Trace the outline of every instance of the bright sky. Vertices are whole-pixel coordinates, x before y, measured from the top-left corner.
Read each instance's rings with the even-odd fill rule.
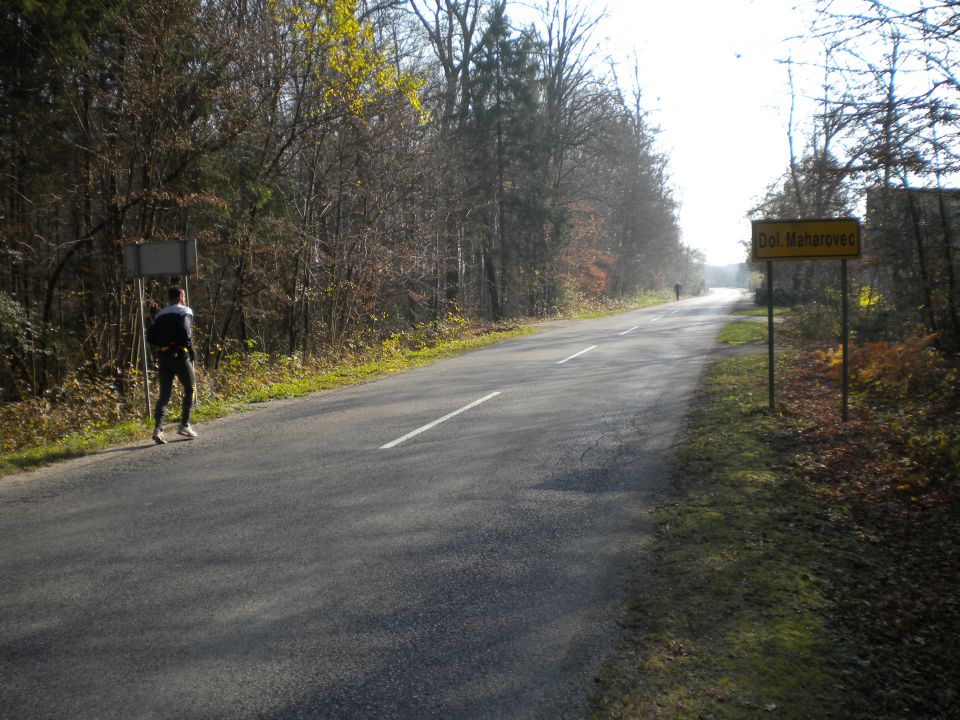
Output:
[[[762,198],[769,184],[783,173],[789,162],[787,133],[790,105],[790,93],[786,67],[776,61],[803,53],[805,42],[788,38],[806,33],[813,0],[805,0],[805,12],[792,10],[795,0],[669,0],[655,3],[636,0],[607,0],[607,18],[596,33],[604,48],[624,60],[619,73],[623,87],[630,87],[633,53],[638,57],[643,107],[652,112],[650,122],[660,127],[660,148],[669,154],[672,182],[681,203],[680,220],[684,244],[705,251],[709,265],[742,262],[746,254],[739,242],[749,238],[750,226],[745,214]]]

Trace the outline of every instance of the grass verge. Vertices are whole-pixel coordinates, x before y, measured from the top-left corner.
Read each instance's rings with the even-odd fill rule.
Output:
[[[222,397],[208,397],[196,405],[192,418],[198,422],[207,421],[242,411],[252,404],[278,399],[304,396],[314,392],[360,383],[415,367],[429,364],[511,338],[537,332],[533,327],[516,327],[440,342],[435,345],[409,350],[399,349],[385,353],[377,359],[343,364],[318,372],[298,365],[285,374],[272,367],[268,383],[250,377],[243,391]],[[103,427],[95,427],[69,434],[56,441],[0,455],[0,477],[62,460],[85,455],[145,438],[152,422],[127,420]],[[173,410],[177,407],[178,401],[170,403]]]
[[[818,578],[825,544],[843,544],[843,538],[829,530],[824,504],[782,470],[780,438],[784,418],[770,415],[765,408],[765,357],[749,356],[716,363],[708,373],[675,466],[675,496],[656,511],[657,530],[649,575],[636,587],[625,617],[629,636],[599,674],[593,718],[738,718],[767,716],[783,718],[826,717],[839,699],[830,679],[835,667],[827,624],[820,610],[828,603]]]
[[[303,396],[315,392],[363,382],[394,373],[429,364],[508,339],[534,333],[537,329],[530,327],[523,327],[485,333],[476,336],[447,341],[434,346],[395,352],[375,360],[353,364],[342,365],[322,373],[314,373],[282,379],[265,387],[255,389],[239,399],[244,403],[257,403],[277,399]],[[205,419],[202,413],[197,419]]]
[[[740,345],[766,342],[768,330],[765,324],[749,321],[736,321],[725,326],[718,337],[719,342],[730,345]]]
[[[766,318],[768,315],[768,309],[765,305],[738,310],[734,314],[745,316]],[[782,317],[788,314],[790,309],[786,307],[778,306],[774,306],[774,317]]]
[[[635,310],[671,302],[674,298],[671,292],[643,292],[630,299],[589,300],[582,298],[570,303],[570,307],[566,311],[554,315],[555,319],[588,319],[606,317],[628,311]]]

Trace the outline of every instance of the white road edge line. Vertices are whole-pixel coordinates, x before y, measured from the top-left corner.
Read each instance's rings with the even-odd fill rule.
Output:
[[[596,348],[598,346],[596,345],[589,347],[562,360],[557,362],[557,364],[563,364],[584,354]]]
[[[638,326],[640,325],[634,326],[628,330],[625,331],[617,334],[620,336],[623,336],[628,334],[636,330],[641,326]]]
[[[490,394],[442,417],[407,434],[395,440],[380,447],[379,449],[390,449],[422,433],[431,429],[448,420],[473,408],[497,396],[502,393],[498,391]]]

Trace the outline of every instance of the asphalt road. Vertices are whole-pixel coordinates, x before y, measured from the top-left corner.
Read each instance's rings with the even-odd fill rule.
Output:
[[[543,332],[368,384],[281,402],[199,427],[199,440],[136,445],[0,481],[0,719],[209,718],[577,718],[583,713],[596,667],[617,636],[616,615],[650,532],[645,519],[651,502],[663,489],[670,452],[693,390],[739,291],[716,291],[711,295],[598,320],[551,323]]]

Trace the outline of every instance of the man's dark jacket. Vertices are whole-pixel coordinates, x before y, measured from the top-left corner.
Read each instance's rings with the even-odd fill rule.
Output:
[[[185,351],[192,360],[194,356],[194,352],[192,344],[192,330],[193,312],[189,307],[177,304],[165,307],[156,315],[148,331],[147,339],[150,344],[156,346],[159,352],[169,352],[178,354]]]

